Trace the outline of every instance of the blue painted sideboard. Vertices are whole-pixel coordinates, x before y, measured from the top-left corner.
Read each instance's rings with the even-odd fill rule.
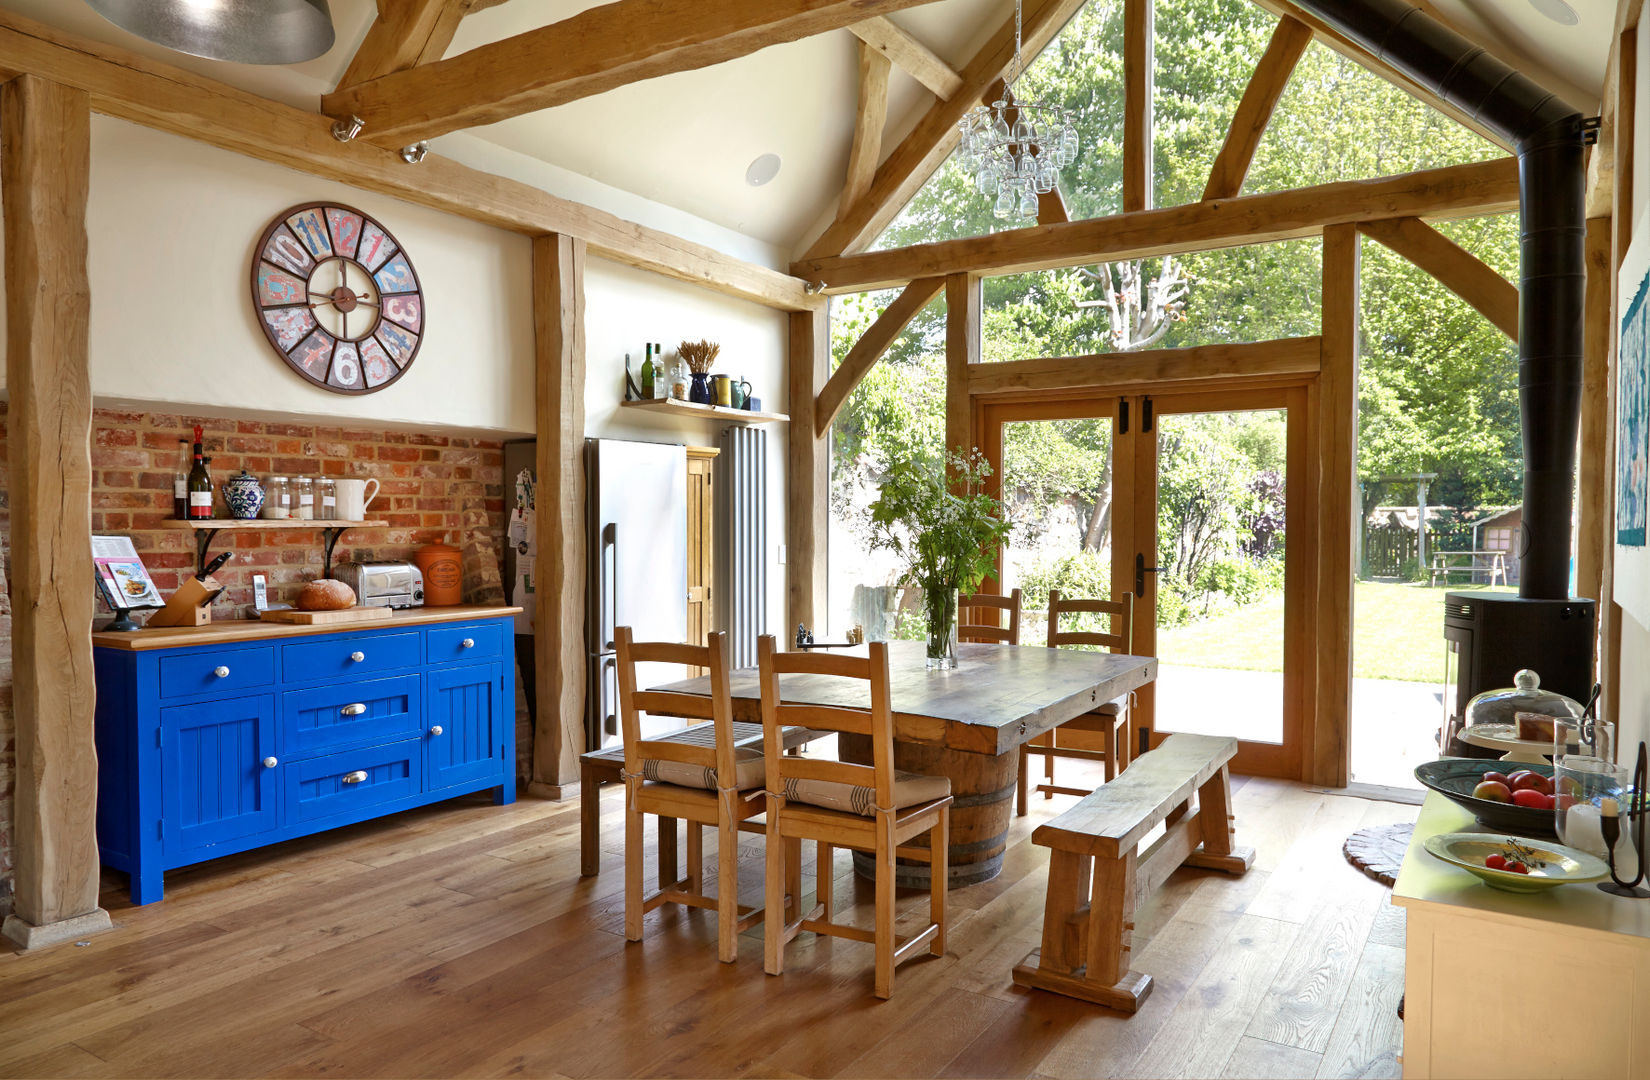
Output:
[[[93,635],[97,690],[96,743],[99,757],[98,836],[103,864],[129,872],[135,905],[161,900],[163,871],[490,788],[499,805],[515,800],[512,607],[411,608],[386,621],[307,626],[250,622]]]

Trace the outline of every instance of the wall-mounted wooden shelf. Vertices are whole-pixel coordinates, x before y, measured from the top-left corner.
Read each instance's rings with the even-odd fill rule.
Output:
[[[696,418],[749,425],[790,421],[788,415],[780,413],[729,408],[672,399],[654,399],[650,400],[629,400],[621,402],[623,407],[640,409],[662,413],[669,413]]]
[[[207,561],[207,556],[212,540],[219,531],[272,531],[302,529],[321,530],[324,538],[325,576],[331,578],[333,552],[337,541],[346,529],[387,527],[389,523],[383,520],[273,519],[204,519],[190,520],[168,519],[161,524],[164,529],[193,531],[196,535],[197,571],[203,574]]]

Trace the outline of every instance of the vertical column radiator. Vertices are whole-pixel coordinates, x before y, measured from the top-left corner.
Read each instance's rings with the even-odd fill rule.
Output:
[[[754,667],[757,662],[757,638],[767,632],[767,520],[768,504],[766,432],[755,428],[731,425],[724,430],[718,462],[716,587],[715,617],[720,629],[728,633],[730,649],[729,663],[734,667]]]

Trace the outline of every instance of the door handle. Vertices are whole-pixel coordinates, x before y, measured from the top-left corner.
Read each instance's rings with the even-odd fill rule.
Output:
[[[1135,560],[1135,579],[1134,590],[1136,598],[1143,598],[1145,594],[1145,574],[1160,572],[1161,568],[1156,566],[1146,567],[1144,553],[1137,553]]]
[[[348,717],[357,716],[361,715],[366,712],[366,704],[358,703],[343,706],[340,710],[341,715]]]
[[[346,784],[355,784],[363,782],[368,779],[368,773],[363,770],[358,770],[343,775],[340,779],[341,783]]]
[[[611,522],[604,525],[602,533],[603,545],[607,550],[604,555],[611,554],[611,572],[604,574],[606,578],[598,604],[605,604],[611,593],[611,604],[599,613],[598,637],[604,642],[602,649],[609,650],[614,648],[614,627],[617,617],[617,602],[618,596],[616,523]]]

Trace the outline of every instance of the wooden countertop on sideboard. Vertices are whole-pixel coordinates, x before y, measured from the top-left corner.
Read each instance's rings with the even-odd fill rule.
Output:
[[[263,623],[257,620],[226,620],[196,627],[142,629],[130,632],[99,632],[93,634],[93,646],[133,651],[225,644],[257,640],[367,631],[487,618],[511,616],[525,609],[514,606],[458,605],[452,606],[399,609],[387,620],[318,624]]]

